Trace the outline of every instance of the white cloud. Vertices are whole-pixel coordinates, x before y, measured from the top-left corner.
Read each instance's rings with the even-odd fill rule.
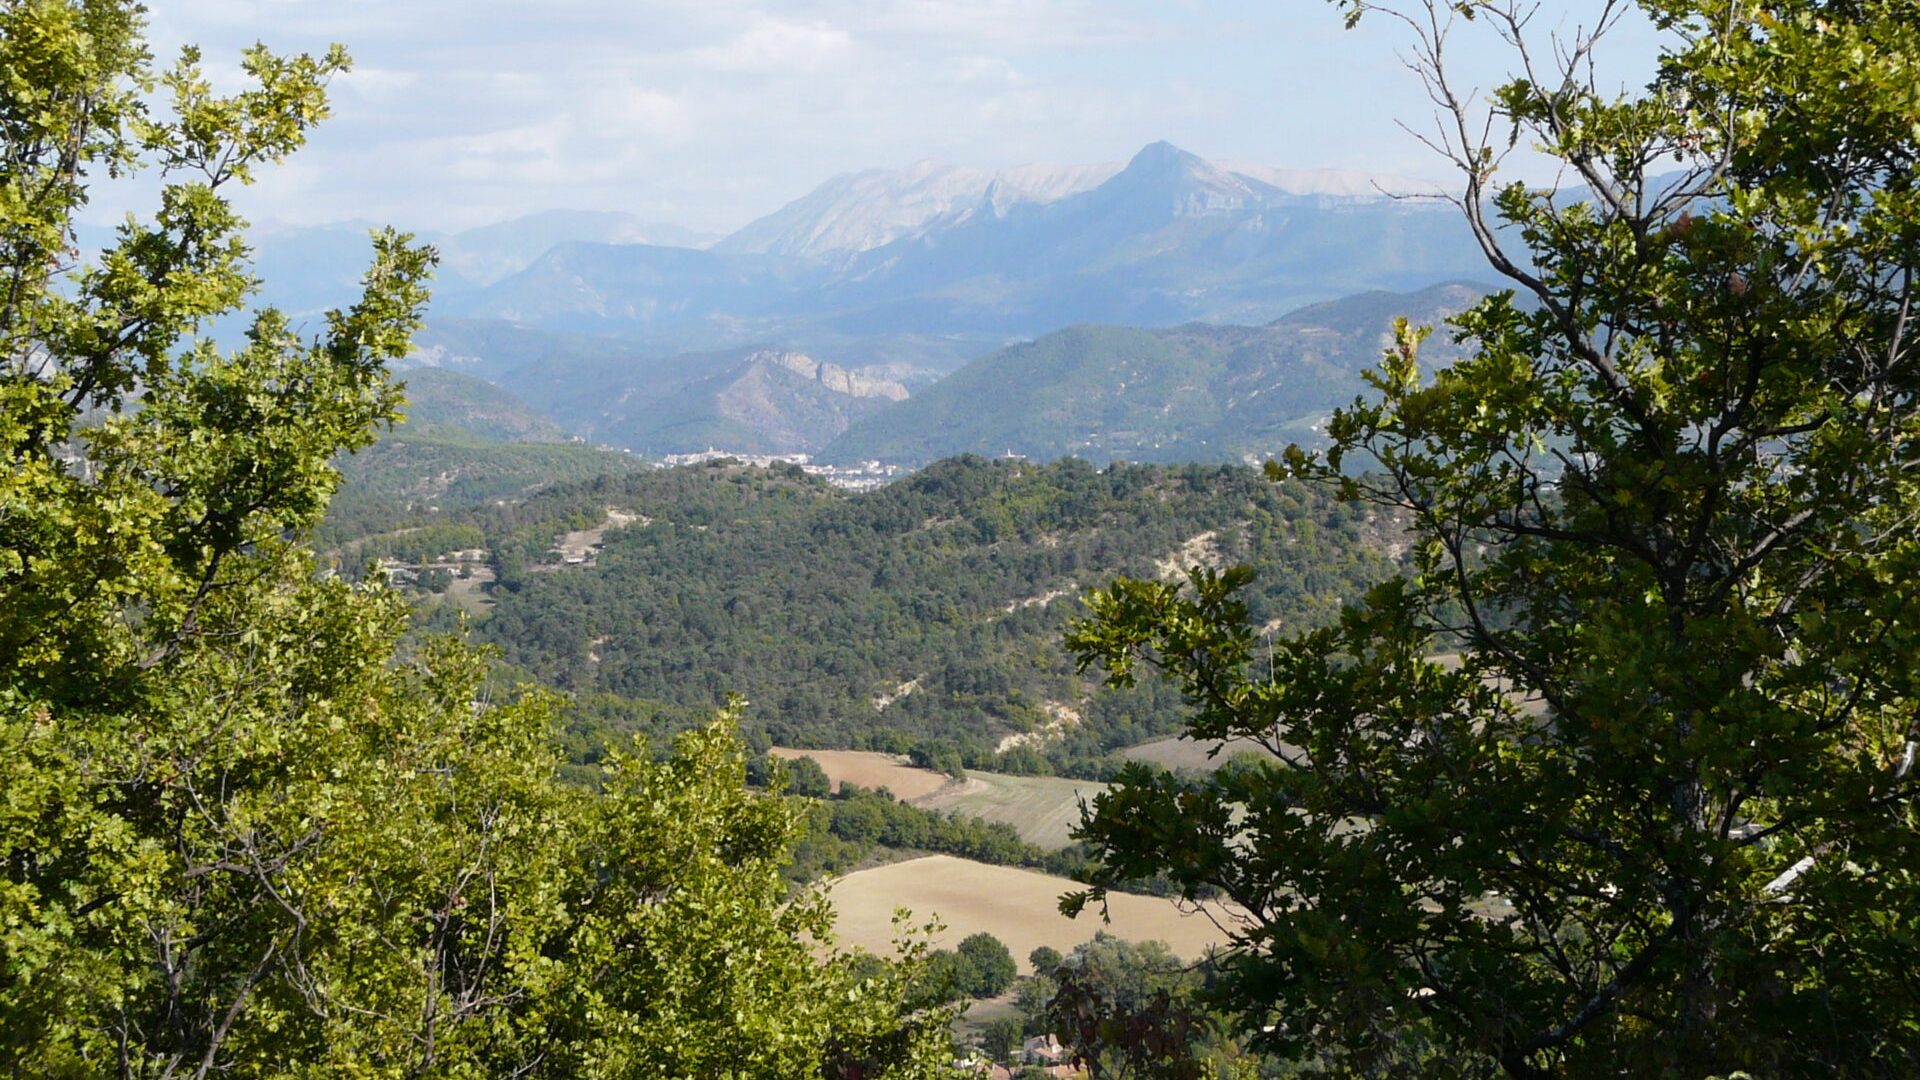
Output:
[[[953,81],[963,83],[1008,86],[1017,86],[1028,81],[1004,57],[981,55],[958,56],[947,63],[946,70]]]
[[[407,95],[416,92],[421,80],[421,72],[373,67],[357,67],[335,79],[331,86],[337,105],[344,102],[364,103],[371,105],[387,105],[404,100]]]
[[[689,134],[691,112],[685,99],[654,90],[632,86],[624,89],[609,104],[603,113],[613,134],[626,137],[649,136],[679,138]]]
[[[164,59],[179,42],[200,41],[225,78],[242,48],[260,39],[276,50],[317,52],[341,40],[356,58],[356,69],[334,83],[334,114],[285,168],[265,171],[245,200],[254,217],[311,221],[363,216],[418,228],[461,225],[558,206],[617,209],[702,229],[728,230],[797,196],[834,173],[931,157],[984,166],[1123,159],[1152,139],[1167,138],[1198,153],[1291,166],[1342,166],[1421,175],[1427,160],[1392,122],[1424,119],[1430,108],[1392,53],[1399,43],[1383,19],[1347,34],[1327,4],[1297,0],[682,0],[236,0],[170,0],[152,5],[156,52]]]
[[[688,56],[696,65],[725,72],[786,73],[814,73],[839,64],[850,58],[854,47],[852,35],[825,23],[797,23],[764,16],[757,16],[747,29],[722,44],[693,50]]]

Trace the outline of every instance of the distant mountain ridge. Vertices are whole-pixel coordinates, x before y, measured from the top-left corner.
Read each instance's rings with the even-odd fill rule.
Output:
[[[1186,321],[1260,322],[1307,303],[1370,289],[1408,290],[1483,270],[1477,247],[1456,214],[1429,201],[1285,190],[1268,179],[1351,190],[1364,182],[1353,175],[1270,172],[1264,180],[1156,142],[1094,186],[1071,190],[1098,178],[1102,170],[1033,182],[1042,195],[1021,195],[1006,176],[934,166],[899,174],[860,174],[829,185],[705,251],[639,245],[569,244],[550,251],[520,273],[436,308],[442,314],[508,319],[543,328],[646,339],[672,350],[803,338],[854,340],[909,333],[990,338],[1030,337],[1079,321],[1173,326]]]
[[[1029,202],[1041,205],[1098,185],[1120,170],[1118,163],[1077,166],[1026,166],[997,172],[928,160],[897,170],[872,169],[836,176],[804,196],[713,244],[715,251],[823,258],[856,254],[886,244],[949,216]]]
[[[855,424],[818,455],[830,463],[876,459],[914,466],[961,453],[1020,455],[1044,461],[1072,455],[1103,463],[1115,459],[1152,462],[1251,461],[1275,454],[1291,442],[1313,443],[1328,412],[1351,401],[1364,388],[1359,373],[1377,364],[1396,316],[1431,326],[1469,306],[1489,290],[1482,286],[1452,282],[1408,294],[1373,292],[1304,308],[1262,327],[1192,324],[1166,329],[1088,325],[1072,327],[976,360],[910,400]],[[1458,351],[1443,337],[1430,338],[1425,356],[1433,364],[1452,361]]]
[[[410,436],[421,437],[436,430],[464,435],[485,442],[567,442],[568,434],[557,424],[499,386],[456,370],[416,367],[403,373],[406,399],[404,428]]]
[[[507,319],[550,329],[643,338],[668,352],[775,341],[807,347],[902,334],[1030,336],[1076,320],[1177,322],[1189,318],[1258,321],[1305,302],[1370,287],[1406,288],[1469,272],[1472,247],[1452,216],[1384,195],[1432,192],[1426,182],[1360,172],[1206,161],[1158,142],[1126,162],[985,169],[934,161],[844,174],[723,238],[614,211],[547,210],[464,231],[411,229],[440,253],[432,316]],[[266,285],[256,302],[277,307],[301,322],[356,299],[369,256],[369,221],[310,226],[263,226],[250,233],[256,271]],[[1354,265],[1329,258],[1313,218],[1338,217]],[[109,242],[112,229],[88,225],[77,238],[84,252]],[[1187,221],[1212,220],[1212,228],[1167,231],[1168,215]],[[1213,268],[1187,288],[1167,288],[1203,262]],[[216,333],[232,337],[242,323],[229,319]],[[1062,243],[1074,231],[1088,232],[1084,243]],[[1299,248],[1291,267],[1279,248]],[[1118,319],[1123,311],[1144,311],[1145,318]]]
[[[827,258],[856,255],[926,230],[950,227],[978,215],[1002,217],[1018,204],[1045,205],[1099,187],[1128,167],[1128,163],[1110,162],[1085,165],[1032,164],[999,170],[975,168],[927,159],[897,170],[872,169],[835,176],[807,194],[713,244],[714,250]],[[1247,163],[1219,163],[1213,168],[1263,184],[1281,198],[1375,199],[1398,195],[1438,193],[1436,184],[1401,177],[1335,169],[1291,169]],[[1171,147],[1163,142],[1147,149]]]

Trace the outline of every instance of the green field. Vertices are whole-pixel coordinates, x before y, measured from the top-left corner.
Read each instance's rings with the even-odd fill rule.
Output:
[[[930,795],[911,801],[919,807],[960,813],[1012,826],[1030,843],[1049,848],[1061,848],[1070,844],[1069,830],[1080,821],[1079,800],[1090,800],[1107,787],[1099,782],[1051,777],[1030,777],[971,772],[963,783],[950,785]]]

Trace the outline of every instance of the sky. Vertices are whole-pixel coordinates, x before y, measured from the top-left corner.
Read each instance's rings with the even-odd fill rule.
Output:
[[[259,40],[279,52],[320,51],[336,40],[348,46],[356,66],[332,85],[333,113],[296,155],[235,200],[256,223],[388,222],[412,229],[461,229],[551,208],[620,210],[651,221],[717,234],[733,230],[839,173],[937,159],[975,166],[1116,161],[1161,138],[1205,157],[1299,168],[1336,167],[1447,181],[1447,167],[1395,124],[1428,122],[1433,109],[1395,51],[1408,44],[1405,29],[1375,18],[1348,32],[1331,4],[1307,0],[542,0],[150,0],[150,36],[162,62],[186,43],[199,43],[216,86],[237,87],[239,50]],[[1482,88],[1506,68],[1504,54],[1484,32],[1456,38],[1462,63]],[[1598,0],[1546,0],[1536,22],[1545,32],[1590,20]],[[109,220],[143,201],[134,188],[96,200],[93,217]],[[1651,55],[1650,32],[1629,27],[1615,56]]]

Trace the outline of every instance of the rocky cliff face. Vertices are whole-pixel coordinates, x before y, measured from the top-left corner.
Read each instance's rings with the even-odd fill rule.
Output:
[[[872,377],[826,362],[817,361],[803,353],[789,351],[765,350],[750,354],[747,358],[748,363],[758,362],[776,365],[801,376],[815,381],[828,390],[858,398],[878,398],[896,402],[907,399],[909,392],[905,386],[895,381]]]

